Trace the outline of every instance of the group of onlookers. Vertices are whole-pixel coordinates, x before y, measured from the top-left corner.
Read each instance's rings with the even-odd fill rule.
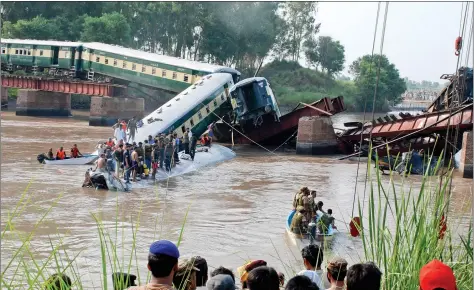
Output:
[[[242,289],[257,290],[279,290],[283,288],[287,290],[318,290],[322,289],[333,290],[380,290],[382,283],[382,273],[373,262],[355,264],[350,267],[345,259],[337,256],[329,259],[323,271],[323,251],[318,245],[308,245],[301,251],[305,270],[298,273],[285,283],[285,276],[268,265],[264,260],[251,260],[236,270]],[[215,269],[208,275],[209,270],[206,260],[200,256],[180,260],[180,252],[175,244],[167,240],[160,240],[150,244],[147,267],[151,274],[151,281],[145,285],[139,286],[135,285],[136,276],[122,273],[113,273],[114,290],[124,289],[135,290],[195,290],[199,287],[205,287],[209,290],[234,290],[238,288],[236,284],[236,277],[233,271],[222,266]],[[420,270],[419,279],[419,290],[456,290],[456,280],[450,267],[437,260],[433,260],[427,264]],[[65,275],[53,275],[47,282],[47,289],[67,290],[72,289],[70,278]]]

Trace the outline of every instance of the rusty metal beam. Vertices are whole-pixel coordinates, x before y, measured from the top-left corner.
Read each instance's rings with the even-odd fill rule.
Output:
[[[65,93],[89,95],[90,96],[103,96],[114,97],[114,88],[124,88],[126,87],[113,84],[90,82],[83,82],[63,80],[38,78],[19,76],[3,75],[1,81],[2,87],[6,87],[47,91]]]

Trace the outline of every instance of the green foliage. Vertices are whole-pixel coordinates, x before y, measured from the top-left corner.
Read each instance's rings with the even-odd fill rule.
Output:
[[[386,109],[389,102],[395,104],[401,101],[401,94],[406,91],[406,85],[404,80],[400,77],[399,72],[395,65],[389,62],[388,58],[383,54],[380,59],[379,54],[373,56],[369,55],[361,56],[350,65],[350,72],[354,77],[354,83],[357,89],[357,92],[355,96],[357,109],[363,111],[365,102],[367,101],[367,112],[372,110],[373,97],[377,83],[377,72],[380,60],[380,78],[378,83],[377,94],[375,98],[375,110],[378,111]]]
[[[458,230],[461,221],[449,216],[447,228],[443,239],[439,239],[440,228],[440,222],[444,213],[449,213],[448,208],[450,195],[448,191],[452,177],[452,169],[444,176],[422,176],[421,185],[419,192],[406,191],[402,180],[401,188],[396,190],[393,172],[391,173],[386,187],[378,169],[375,174],[371,170],[371,162],[369,158],[368,170],[368,209],[362,209],[364,201],[359,201],[359,215],[361,219],[361,234],[366,260],[375,262],[381,269],[383,273],[382,289],[417,289],[420,269],[426,264],[434,259],[440,260],[452,268],[456,277],[457,289],[472,289],[473,277],[472,269],[473,265],[472,246],[471,241],[473,228],[469,227],[467,232]],[[440,160],[436,167],[440,168]]]
[[[126,19],[123,15],[116,12],[109,14],[105,14],[100,17],[86,17],[84,21],[84,26],[83,30],[81,34],[81,40],[87,42],[102,42],[110,44],[114,44],[127,46],[131,42],[130,33],[130,27]]]
[[[338,41],[333,40],[331,36],[319,36],[317,41],[310,39],[306,40],[304,44],[304,48],[306,59],[309,64],[317,69],[320,67],[324,71],[330,76],[343,70],[344,66],[345,58],[345,50],[343,45]]]
[[[43,39],[55,39],[61,33],[59,28],[54,21],[51,21],[41,16],[37,16],[30,20],[20,20],[13,24],[9,22],[4,23],[2,30],[2,37],[20,38]]]
[[[345,99],[346,106],[352,109],[353,105],[352,97],[355,93],[355,85],[350,81],[341,81],[335,80],[325,73],[313,70],[308,68],[304,68],[296,62],[286,61],[274,61],[264,66],[261,70],[260,75],[268,79],[280,104],[295,106],[300,102],[305,102],[307,103],[316,101],[324,97],[333,97],[343,95]]]

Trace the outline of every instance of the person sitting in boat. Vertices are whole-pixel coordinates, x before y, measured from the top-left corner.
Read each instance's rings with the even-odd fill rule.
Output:
[[[80,154],[79,148],[78,150],[77,144],[74,144],[72,148],[71,149],[71,158],[76,158],[81,157],[83,156],[81,152]]]
[[[306,233],[305,224],[306,223],[305,216],[305,211],[303,206],[298,206],[296,210],[297,211],[293,217],[291,223],[290,228],[291,232],[298,235],[302,235]]]
[[[57,151],[56,156],[56,160],[62,160],[67,158],[65,157],[67,157],[65,152],[62,146],[61,146],[59,150]]]
[[[53,150],[54,149],[50,148],[47,154],[47,158],[50,160],[53,160],[54,158]]]

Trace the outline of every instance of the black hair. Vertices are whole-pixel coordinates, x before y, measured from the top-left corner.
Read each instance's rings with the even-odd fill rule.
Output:
[[[313,268],[314,267],[320,268],[323,260],[323,252],[321,249],[318,245],[311,244],[303,248],[301,252],[303,258],[307,260]]]
[[[47,280],[45,290],[70,290],[72,286],[72,284],[71,280],[67,275],[63,274],[54,274]]]
[[[261,266],[256,268],[249,272],[247,280],[247,285],[249,290],[279,290],[280,280],[279,282],[279,277],[277,273],[273,268],[265,266]]]
[[[319,287],[314,283],[307,276],[301,275],[297,275],[288,281],[287,286],[286,284],[285,290],[319,290]]]
[[[332,214],[332,209],[328,209],[327,212],[328,214]]]
[[[374,263],[370,262],[368,263],[354,264],[348,269],[347,274],[347,280],[346,282],[347,286],[347,290],[378,290],[380,289],[382,273]]]
[[[345,278],[347,274],[347,270],[344,266],[344,269],[342,269],[338,267],[334,267],[330,268],[327,268],[327,273],[331,275],[331,277],[337,281],[344,281]]]
[[[231,276],[232,279],[235,283],[235,277],[232,271],[231,270],[221,266],[215,269],[215,270],[211,272],[210,276],[213,277],[220,274],[223,274]]]
[[[198,268],[199,270],[196,274],[196,286],[199,287],[205,286],[208,279],[208,268],[207,261],[203,258],[199,256],[193,257],[194,261],[194,267]]]
[[[148,265],[150,266],[152,274],[155,278],[160,278],[170,276],[171,272],[177,263],[178,259],[170,256],[161,254],[155,255],[150,253],[148,256]]]

